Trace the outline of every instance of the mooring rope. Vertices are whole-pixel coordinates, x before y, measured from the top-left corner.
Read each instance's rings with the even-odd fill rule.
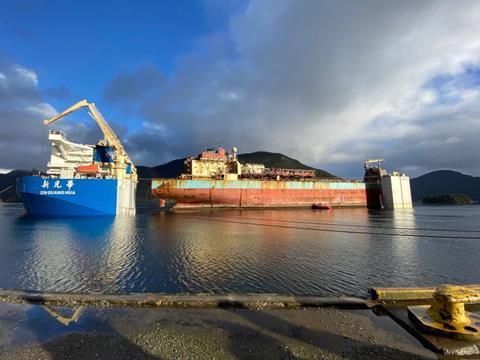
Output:
[[[391,233],[375,233],[364,231],[343,230],[333,229],[310,228],[306,227],[294,226],[290,226],[274,224],[257,223],[241,221],[223,220],[210,217],[210,220],[216,222],[233,223],[247,225],[263,226],[268,227],[279,228],[292,229],[312,231],[324,232],[337,233],[354,234],[369,235],[390,236],[426,238],[456,239],[463,239],[480,240],[480,237],[458,236],[439,235],[423,234],[413,234]],[[196,220],[205,220],[205,216],[201,216],[201,215],[197,217],[193,216],[183,215],[184,217]]]
[[[363,225],[348,223],[307,221],[297,220],[270,219],[249,217],[231,216],[216,216],[219,218],[227,218],[251,220],[268,221],[280,222],[291,223],[299,223],[313,225],[328,225],[346,227],[357,227],[364,228],[400,230],[426,231],[441,232],[455,232],[476,233],[480,233],[480,230],[450,229],[420,228],[405,227],[387,226]],[[210,215],[194,214],[197,216],[213,217]]]

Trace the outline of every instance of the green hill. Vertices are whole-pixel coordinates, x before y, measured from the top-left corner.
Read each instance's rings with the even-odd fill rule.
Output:
[[[337,177],[324,170],[314,168],[306,165],[298,161],[280,153],[274,153],[262,151],[250,153],[245,154],[241,154],[237,157],[241,163],[261,163],[265,165],[265,167],[274,168],[302,169],[315,170],[317,178],[337,178]]]
[[[174,178],[179,176],[183,172],[185,157],[180,159],[176,159],[164,164],[153,167],[141,166],[137,166],[138,174],[140,179],[159,178]]]
[[[476,201],[480,201],[480,177],[476,177],[460,173],[460,172],[449,170],[441,170],[431,172],[411,180],[412,197],[414,201],[420,201],[424,198],[430,196],[448,194],[464,194]]]
[[[471,198],[466,195],[462,194],[443,194],[441,195],[431,195],[423,198],[422,201],[423,203],[434,204],[471,204],[473,203]]]
[[[31,171],[18,170],[14,170],[10,172],[5,174],[0,174],[0,202],[17,202],[20,200],[16,193],[16,182],[17,178],[27,175],[31,174]]]
[[[262,151],[243,154],[238,155],[238,158],[241,163],[259,163],[263,164],[267,167],[298,169],[306,169],[315,170],[317,177],[322,178],[337,178],[337,177],[321,169],[315,169],[285,155],[278,153],[274,153]],[[154,178],[173,178],[177,177],[182,173],[184,164],[185,158],[181,158],[169,162],[165,164],[152,167],[138,166],[139,178],[145,178],[143,179]]]

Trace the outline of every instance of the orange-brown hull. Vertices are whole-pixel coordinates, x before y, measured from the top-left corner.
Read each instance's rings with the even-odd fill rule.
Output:
[[[314,204],[323,204],[334,207],[357,206],[379,207],[380,191],[378,186],[366,184],[362,182],[326,181],[296,181],[242,180],[233,181],[219,180],[188,180],[166,179],[153,179],[152,184],[152,195],[162,200],[174,200],[177,208],[220,207],[238,207],[242,208],[255,207],[310,207]]]

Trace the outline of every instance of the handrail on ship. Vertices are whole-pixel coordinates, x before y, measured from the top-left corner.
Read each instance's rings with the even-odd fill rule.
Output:
[[[364,183],[364,181],[356,179],[346,179],[340,178],[336,179],[326,178],[317,178],[313,179],[308,179],[294,180],[284,179],[280,180],[272,179],[267,181],[288,181],[309,182],[313,182],[318,181],[335,183],[333,182]],[[212,180],[225,181],[222,179],[217,179],[210,177],[203,177],[197,176],[194,178],[187,178],[183,179],[178,177],[172,178],[157,177],[147,178],[140,178],[139,181],[160,180]],[[267,179],[255,179],[241,178],[234,181],[264,181]],[[224,180],[226,181],[230,181],[232,180]]]

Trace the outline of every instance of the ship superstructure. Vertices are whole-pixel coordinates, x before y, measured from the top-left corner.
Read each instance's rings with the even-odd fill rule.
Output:
[[[104,136],[96,145],[88,145],[75,143],[68,140],[63,132],[58,130],[49,130],[49,139],[52,145],[51,157],[47,165],[46,175],[28,176],[19,179],[17,188],[28,214],[44,216],[111,215],[125,214],[130,215],[135,213],[135,193],[137,182],[137,170],[114,131],[108,124],[93,103],[82,100],[51,119],[44,120],[44,124],[48,125],[64,117],[77,110],[85,108],[92,118],[99,126]]]
[[[48,139],[51,141],[52,147],[50,160],[47,165],[47,174],[53,177],[67,178],[71,178],[75,177],[76,169],[80,166],[87,166],[92,164],[94,146],[74,143],[67,140],[64,132],[57,130],[50,130]]]
[[[307,180],[315,179],[315,169],[297,169],[275,168],[267,168],[264,164],[254,163],[240,163],[237,156],[238,149],[234,146],[229,153],[221,146],[216,149],[207,149],[194,157],[190,157],[185,160],[185,164],[184,173],[179,177],[182,179],[204,179],[227,180],[255,179],[272,180]]]

